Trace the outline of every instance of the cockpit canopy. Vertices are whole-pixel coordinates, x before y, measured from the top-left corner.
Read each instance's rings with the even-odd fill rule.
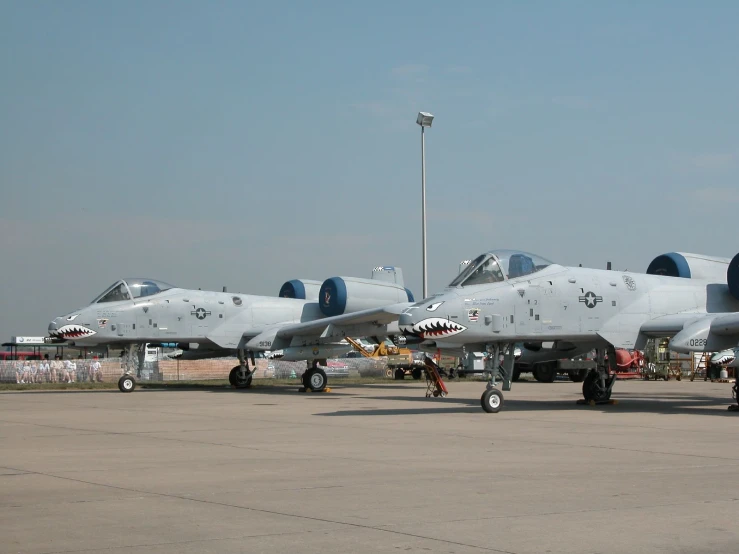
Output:
[[[527,275],[537,272],[549,266],[551,262],[539,256],[521,251],[509,250],[493,250],[477,257],[450,283],[449,287],[468,286],[494,283]]]
[[[175,287],[167,283],[153,279],[143,278],[126,278],[115,283],[98,296],[92,303],[104,303],[135,299],[150,296]]]

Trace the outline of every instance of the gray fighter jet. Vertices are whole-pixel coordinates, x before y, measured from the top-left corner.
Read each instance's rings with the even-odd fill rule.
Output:
[[[731,260],[683,253],[671,253],[658,256],[649,266],[646,274],[561,266],[533,254],[509,250],[495,250],[479,255],[442,291],[404,310],[399,319],[400,328],[409,340],[420,340],[423,349],[444,349],[463,353],[467,351],[488,351],[494,361],[487,387],[481,398],[482,409],[492,413],[498,412],[504,403],[495,379],[502,377],[502,391],[510,390],[514,364],[514,343],[522,343],[529,349],[548,347],[560,352],[596,349],[597,368],[588,373],[583,383],[583,396],[587,402],[608,402],[617,375],[609,373],[606,361],[615,369],[615,348],[642,349],[649,337],[671,337],[670,349],[680,352],[702,351],[714,352],[736,347],[739,338],[739,254]],[[503,356],[503,362],[499,369],[496,362]]]
[[[127,360],[133,360],[135,348],[147,343],[177,343],[189,358],[205,358],[237,354],[240,363],[230,371],[229,380],[235,387],[248,387],[252,379],[248,358],[254,366],[254,352],[281,350],[283,360],[308,360],[310,369],[303,374],[303,385],[315,391],[325,390],[327,383],[326,373],[318,365],[325,365],[326,359],[346,350],[346,346],[339,344],[346,336],[390,336],[399,333],[397,323],[400,312],[414,301],[412,293],[403,286],[402,269],[388,266],[374,268],[371,279],[333,277],[324,281],[292,280],[283,284],[277,297],[182,289],[154,279],[131,278],[118,281],[93,300],[89,306],[54,319],[49,326],[49,341],[70,341],[76,346],[93,347],[103,345],[128,348]],[[128,369],[119,381],[120,391],[129,392],[135,388],[135,379]],[[139,348],[138,358],[139,370],[143,367],[145,348]]]

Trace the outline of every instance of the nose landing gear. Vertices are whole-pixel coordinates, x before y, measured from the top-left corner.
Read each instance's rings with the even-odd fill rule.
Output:
[[[583,382],[582,391],[584,400],[579,403],[596,404],[602,404],[611,402],[611,393],[617,377],[615,372],[616,360],[615,348],[609,344],[608,349],[608,363],[612,370],[610,376],[606,364],[603,349],[597,349],[596,354],[597,363],[595,369],[591,369],[586,376]]]

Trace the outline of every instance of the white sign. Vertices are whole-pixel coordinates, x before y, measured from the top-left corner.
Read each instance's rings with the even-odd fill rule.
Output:
[[[35,337],[13,336],[11,342],[19,344],[41,344],[41,345],[45,344],[44,337]]]

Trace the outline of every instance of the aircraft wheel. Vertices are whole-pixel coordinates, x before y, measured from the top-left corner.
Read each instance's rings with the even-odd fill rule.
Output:
[[[582,390],[584,399],[587,401],[602,402],[610,400],[610,393],[606,388],[602,387],[597,371],[590,371],[584,380]]]
[[[498,413],[502,407],[504,400],[502,393],[496,389],[488,389],[481,395],[481,405],[483,410],[488,413]]]
[[[394,377],[393,369],[387,368],[385,372],[385,376],[389,379]]]
[[[133,376],[129,375],[123,375],[118,382],[118,387],[121,392],[132,392],[136,386],[136,382]]]
[[[514,369],[512,377],[512,381],[514,382],[518,382],[520,380],[521,370],[519,369]]]
[[[395,380],[403,380],[405,376],[405,373],[403,369],[396,369],[394,373],[394,376]]]
[[[412,371],[412,378],[415,380],[420,380],[422,375],[422,370],[419,368],[414,368]]]
[[[548,363],[541,364],[537,364],[533,370],[533,374],[536,380],[540,382],[546,383],[550,383],[554,381],[556,376],[555,365]]]
[[[232,386],[236,388],[245,388],[250,386],[253,378],[252,374],[250,372],[244,379],[241,375],[240,366],[237,366],[231,370],[229,374],[229,381]]]
[[[319,368],[315,368],[310,370],[307,378],[305,378],[306,388],[309,388],[313,391],[322,391],[326,388],[327,382],[327,376],[324,370]]]

